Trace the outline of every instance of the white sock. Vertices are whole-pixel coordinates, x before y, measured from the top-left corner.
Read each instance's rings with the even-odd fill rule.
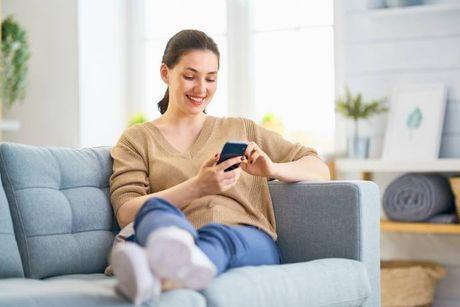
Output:
[[[196,246],[192,235],[187,231],[175,226],[161,227],[148,236],[146,247],[148,260],[150,267],[156,276],[170,280],[181,285],[186,288],[198,290],[206,288],[211,282],[216,275],[217,269],[210,259]]]
[[[151,300],[159,296],[161,292],[161,283],[159,279],[155,277],[151,271],[148,263],[145,249],[137,244],[129,242],[121,243],[114,247],[111,257],[111,263],[113,267],[114,273],[118,279],[118,283],[115,288],[117,292],[130,300],[137,305]]]

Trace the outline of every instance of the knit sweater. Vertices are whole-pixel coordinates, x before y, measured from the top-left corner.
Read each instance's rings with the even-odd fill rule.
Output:
[[[135,125],[125,130],[118,142],[111,150],[111,155],[113,159],[113,173],[110,179],[110,196],[114,212],[117,219],[119,209],[128,201],[133,198],[168,189],[197,175],[200,168],[204,161],[208,160],[221,150],[226,141],[232,140],[239,141],[253,141],[275,162],[280,163],[294,161],[304,156],[317,154],[315,150],[286,140],[277,133],[259,126],[251,120],[240,118],[219,118],[207,115],[202,129],[194,144],[185,153],[181,153],[171,145],[156,126],[151,122]],[[228,225],[252,225],[264,231],[276,240],[275,218],[269,191],[267,178],[255,176],[242,172],[238,182],[232,188],[215,195],[208,195],[194,200],[181,208],[186,217],[197,229],[211,222],[220,223]]]

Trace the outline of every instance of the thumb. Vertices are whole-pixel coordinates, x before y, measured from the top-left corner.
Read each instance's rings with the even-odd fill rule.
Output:
[[[219,154],[216,154],[208,160],[204,162],[203,167],[210,167],[215,166],[215,165],[217,162],[219,158]]]

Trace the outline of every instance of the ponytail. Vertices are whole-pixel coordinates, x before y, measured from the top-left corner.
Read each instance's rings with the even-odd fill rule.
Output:
[[[163,98],[157,103],[159,112],[162,114],[164,114],[166,111],[168,107],[169,101],[169,86],[165,93]]]

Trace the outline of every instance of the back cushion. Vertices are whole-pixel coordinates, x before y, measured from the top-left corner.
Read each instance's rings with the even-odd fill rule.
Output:
[[[1,248],[0,257],[0,278],[17,277],[24,277],[24,274],[17,244],[15,237],[8,203],[3,189],[0,185],[0,250]]]
[[[110,156],[110,148],[104,147],[87,149],[47,148],[8,143],[2,143],[0,147],[0,170],[6,195],[10,204],[11,214],[24,270],[25,276],[32,278],[41,278],[65,274],[91,273],[102,272],[107,264],[107,257],[111,247],[116,229],[108,194],[109,177],[112,170],[112,162]]]

